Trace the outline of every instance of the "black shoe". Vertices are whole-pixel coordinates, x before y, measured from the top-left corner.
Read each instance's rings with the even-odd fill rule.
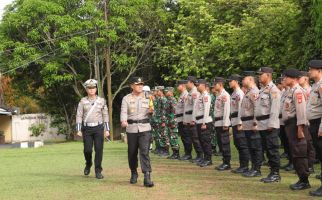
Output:
[[[249,171],[248,167],[239,167],[239,168],[231,170],[232,173],[241,174],[242,174]]]
[[[280,157],[281,158],[288,158],[289,157],[287,153],[286,154],[285,152],[281,154]]]
[[[224,163],[220,165],[215,168],[219,171],[221,171],[230,170],[231,168],[230,164],[226,164]]]
[[[99,179],[103,179],[105,177],[100,173],[102,172],[97,172],[96,174],[96,178]]]
[[[260,177],[261,176],[261,172],[257,170],[250,170],[250,171],[243,173],[242,176],[247,177]]]
[[[131,171],[131,173],[130,184],[134,184],[137,183],[138,174],[136,170],[135,171]]]
[[[90,174],[90,169],[91,167],[86,166],[84,169],[84,175],[87,176]]]
[[[193,163],[198,163],[204,160],[203,159],[201,156],[198,156],[190,161]]]
[[[309,174],[314,174],[315,172],[313,167],[310,167],[309,170]]]
[[[314,191],[310,191],[310,193],[308,193],[312,196],[322,197],[322,185],[321,187]]]
[[[290,185],[290,189],[295,190],[302,190],[307,189],[312,187],[310,186],[309,182],[304,182],[300,180],[300,181],[297,182],[297,183]]]
[[[180,161],[185,161],[193,159],[192,158],[192,156],[191,155],[187,155],[187,154],[179,158]]]
[[[147,187],[153,187],[154,185],[155,184],[151,181],[150,172],[145,172],[144,175],[144,186]]]
[[[270,183],[277,182],[281,181],[281,177],[278,172],[271,172],[266,178],[263,178],[259,181],[266,183]]]
[[[287,167],[286,166],[284,170],[287,171],[293,171],[294,169],[294,165],[293,164],[289,164]]]
[[[204,160],[201,164],[200,162],[199,165],[200,167],[204,167],[211,166],[213,164],[212,161],[208,160]]]
[[[322,180],[321,177],[321,175],[316,175],[316,179]]]

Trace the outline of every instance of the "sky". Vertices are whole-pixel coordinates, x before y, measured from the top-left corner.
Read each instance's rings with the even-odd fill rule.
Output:
[[[5,7],[7,5],[13,2],[13,0],[0,0],[0,20],[1,18],[2,20],[3,10]]]

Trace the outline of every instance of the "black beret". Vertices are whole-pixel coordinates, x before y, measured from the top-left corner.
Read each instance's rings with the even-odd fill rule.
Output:
[[[251,76],[254,77],[256,76],[256,72],[252,71],[244,71],[243,73],[243,77]]]
[[[272,68],[268,67],[261,67],[257,72],[257,74],[269,73],[273,73],[274,70]]]
[[[311,68],[318,69],[322,69],[322,60],[311,60],[310,62],[309,60],[308,66]]]
[[[196,83],[197,80],[196,79],[194,76],[188,76],[187,79],[187,81],[192,81],[190,82]]]
[[[199,84],[197,85],[201,84],[205,84],[206,86],[207,82],[205,79],[198,79],[196,82],[196,84]]]
[[[138,77],[134,76],[136,77],[131,77],[129,81],[130,84],[144,84],[142,77]]]
[[[283,76],[286,77],[295,78],[299,78],[300,76],[300,71],[298,69],[290,68],[285,70],[284,69]]]
[[[227,81],[231,81],[234,80],[240,82],[242,78],[241,76],[237,74],[234,74],[230,76],[227,78]]]
[[[186,84],[187,82],[187,80],[178,80],[177,83],[177,85]]]
[[[300,77],[306,76],[307,78],[308,76],[308,72],[304,71],[300,71]]]
[[[214,85],[218,83],[224,83],[225,81],[225,79],[221,77],[215,77],[214,82],[213,80]]]

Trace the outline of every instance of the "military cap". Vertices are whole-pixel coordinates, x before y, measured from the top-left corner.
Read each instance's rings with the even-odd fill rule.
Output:
[[[293,68],[289,68],[289,69],[284,70],[283,75],[284,77],[295,78],[299,78],[300,76],[300,71],[296,69]]]
[[[84,85],[86,88],[91,87],[97,87],[97,83],[99,83],[94,79],[91,79],[87,80],[84,84]]]
[[[167,87],[163,90],[166,92],[169,92],[167,91],[172,92],[174,91],[174,88],[172,87]]]
[[[140,84],[144,84],[142,77],[138,77],[134,76],[136,77],[131,77],[129,82],[131,83],[129,84],[135,84],[136,85]]]
[[[224,83],[225,81],[225,79],[221,77],[215,77],[214,81],[213,82],[214,85],[218,83]]]
[[[304,71],[300,71],[300,77],[306,76],[306,77],[310,76],[308,74],[308,72]]]
[[[308,66],[311,68],[318,69],[322,69],[322,60],[311,60],[310,62],[309,60]]]
[[[187,82],[190,81],[194,83],[196,83],[197,79],[193,76],[188,76],[187,78]]]
[[[250,76],[255,77],[256,73],[253,71],[244,71],[243,74],[243,78],[248,77],[246,76]]]
[[[268,67],[261,67],[257,72],[257,74],[269,73],[273,73],[274,70],[272,68]]]
[[[205,79],[198,79],[196,82],[197,85],[201,84],[205,84],[206,86],[207,82]]]
[[[241,76],[237,74],[234,74],[230,76],[227,78],[228,83],[229,82],[234,80],[240,82],[242,77]]]
[[[283,77],[278,77],[275,82],[277,84],[281,84],[283,79]]]
[[[186,84],[187,82],[187,80],[178,80],[177,83],[177,85]]]

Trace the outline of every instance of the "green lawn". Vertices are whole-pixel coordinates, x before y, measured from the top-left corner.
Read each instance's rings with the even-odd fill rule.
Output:
[[[153,169],[152,178],[156,185],[154,188],[145,188],[141,185],[143,181],[141,173],[138,184],[132,185],[128,184],[129,174],[127,162],[127,155],[126,144],[118,142],[109,143],[105,143],[105,152],[103,164],[105,180],[95,180],[93,170],[89,178],[82,175],[84,164],[82,152],[82,143],[76,142],[50,145],[37,149],[4,149],[0,150],[0,189],[0,200],[23,199],[65,200],[76,199],[88,199],[92,200],[99,199],[138,199],[142,200],[157,199],[221,199],[272,199],[311,199],[308,195],[309,190],[296,192],[293,192],[288,189],[289,184],[294,183],[297,179],[295,173],[290,173],[282,172],[282,182],[273,184],[264,184],[259,182],[258,178],[254,179],[247,179],[229,172],[218,172],[214,170],[214,166],[206,168],[200,168],[188,162],[172,161],[152,155],[152,162]],[[319,181],[312,177],[310,179],[313,190],[319,186]],[[214,157],[214,161],[215,165],[222,163],[219,157]],[[237,161],[236,153],[234,150],[233,166],[237,166],[236,159]],[[267,175],[267,167],[263,167],[263,174]]]

